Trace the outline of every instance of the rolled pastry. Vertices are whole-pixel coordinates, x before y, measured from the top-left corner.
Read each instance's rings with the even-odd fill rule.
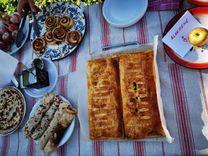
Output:
[[[45,156],[49,156],[54,150],[56,150],[57,147],[65,132],[67,128],[71,123],[73,119],[76,114],[76,110],[74,108],[70,107],[68,107],[68,108],[64,110],[64,112],[59,121],[56,127],[52,132],[48,142],[47,143],[44,149],[44,152]]]
[[[51,122],[48,128],[41,137],[39,141],[39,145],[41,149],[43,149],[48,141],[50,136],[52,132],[56,127],[60,118],[63,114],[65,109],[69,106],[67,103],[63,102],[61,102],[58,109],[55,114],[54,117]]]
[[[46,93],[44,96],[42,101],[41,102],[41,103],[30,119],[28,120],[24,127],[24,133],[27,138],[31,136],[32,131],[34,131],[38,124],[39,123],[46,112],[50,107],[53,103],[55,96],[54,94],[50,93]]]
[[[40,122],[37,126],[35,130],[32,133],[31,137],[34,139],[38,139],[44,132],[47,128],[53,118],[55,113],[58,108],[61,101],[61,100],[57,95],[54,99],[54,102],[47,112],[46,112],[44,116]]]

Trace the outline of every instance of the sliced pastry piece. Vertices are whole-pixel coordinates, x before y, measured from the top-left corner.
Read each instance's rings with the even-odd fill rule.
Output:
[[[59,21],[59,25],[60,25],[66,29],[70,29],[74,24],[74,22],[72,18],[68,16],[64,16],[60,18]]]
[[[121,102],[120,87],[119,78],[118,63],[116,59],[109,57],[104,58],[96,59],[88,62],[87,76],[88,80],[88,111],[89,117],[88,122],[89,120],[90,139],[94,140],[105,139],[119,139],[123,137],[122,114]]]
[[[46,46],[46,43],[44,39],[42,38],[37,38],[33,40],[32,45],[33,52],[37,54],[38,55],[43,54],[45,50]]]
[[[58,19],[54,16],[50,16],[46,17],[45,23],[46,27],[46,28],[50,29],[55,27],[57,25],[58,21]]]
[[[27,138],[30,137],[31,137],[32,132],[34,131],[48,109],[50,108],[54,101],[55,95],[51,93],[46,93],[43,98],[40,105],[39,106],[32,116],[31,116],[27,122],[24,127],[24,133]]]
[[[66,43],[71,44],[69,45],[75,46],[79,44],[81,40],[81,36],[82,37],[80,32],[78,31],[71,31],[69,32],[68,32],[65,39]]]
[[[122,107],[124,126],[125,137],[129,139],[136,139],[152,137],[160,137],[164,136],[163,128],[162,127],[158,107],[155,78],[154,55],[153,51],[148,51],[146,52],[142,52],[123,54],[119,55],[119,64],[120,78],[122,101]]]
[[[60,26],[56,26],[58,27],[55,27],[52,31],[54,39],[59,42],[62,41],[64,41],[66,34],[66,32],[64,28]]]
[[[57,95],[55,98],[54,96],[54,101],[50,108],[47,111],[44,115],[43,117],[37,126],[34,130],[31,135],[32,138],[36,140],[37,139],[41,136],[48,127],[51,121],[52,120],[55,113],[58,108],[61,101],[61,100]]]
[[[57,126],[58,122],[59,121],[61,116],[63,115],[64,111],[68,106],[69,108],[69,104],[65,103],[66,102],[61,102],[59,105],[58,109],[54,115],[54,116],[49,126],[42,136],[41,137],[39,141],[39,145],[41,149],[44,149],[45,146],[49,139],[49,138],[52,134],[52,133]]]
[[[65,109],[63,114],[60,119],[55,129],[53,130],[51,135],[44,149],[44,152],[45,156],[49,156],[55,149],[56,151],[56,149],[64,134],[67,128],[71,123],[76,114],[76,110],[75,109],[71,107],[70,109]]]
[[[55,44],[56,43],[56,39],[55,41],[52,31],[53,30],[48,30],[46,33],[45,31],[44,38],[47,44]]]

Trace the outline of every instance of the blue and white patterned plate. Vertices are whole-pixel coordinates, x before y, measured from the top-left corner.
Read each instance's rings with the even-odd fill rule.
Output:
[[[38,24],[40,32],[40,35],[43,36],[46,31],[45,22],[46,17],[49,16],[58,16],[60,17],[65,16],[69,16],[73,19],[75,23],[73,27],[69,30],[76,30],[82,33],[82,38],[83,38],[85,33],[86,27],[86,20],[84,14],[81,9],[77,6],[68,2],[58,2],[60,3],[56,3],[52,4],[42,11],[37,17]],[[76,46],[72,46],[64,42],[59,43],[61,44],[48,45],[46,46],[46,50],[44,54],[43,53],[43,57],[50,58],[53,60],[56,60],[61,59],[67,56],[76,49],[78,45]],[[31,37],[31,41],[33,41],[36,37],[36,36],[33,29],[32,30]]]

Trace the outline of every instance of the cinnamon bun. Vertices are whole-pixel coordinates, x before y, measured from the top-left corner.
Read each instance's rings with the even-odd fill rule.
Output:
[[[78,45],[81,40],[81,33],[80,32],[75,30],[76,31],[72,31],[68,32],[65,39],[66,43],[70,44],[70,45],[74,46]]]
[[[58,21],[56,17],[52,16],[48,16],[48,18],[47,16],[45,22],[46,28],[50,29],[56,26],[57,25],[57,21]]]
[[[66,34],[66,32],[64,28],[60,26],[56,26],[58,27],[55,27],[52,31],[53,36],[56,41],[64,41]]]
[[[41,54],[45,51],[46,43],[44,39],[42,38],[35,38],[37,39],[33,40],[32,44],[33,52],[35,52],[37,54]]]
[[[64,16],[60,18],[59,23],[61,26],[62,26],[66,29],[70,29],[74,24],[74,23],[73,19],[68,16]]]
[[[52,31],[53,30],[48,30],[46,33],[45,31],[44,38],[47,44],[55,44],[56,43],[56,39],[55,41]]]

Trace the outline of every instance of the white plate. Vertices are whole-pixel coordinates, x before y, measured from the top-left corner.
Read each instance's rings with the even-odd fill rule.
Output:
[[[116,27],[127,27],[134,24],[141,19],[144,15],[147,9],[148,4],[148,0],[105,0],[103,7],[103,15],[109,24],[110,24]]]
[[[55,87],[57,83],[58,79],[58,74],[57,69],[55,65],[51,60],[44,58],[42,58],[44,62],[44,69],[46,69],[49,75],[49,81],[50,85],[49,86],[38,89],[34,88],[28,88],[24,89],[25,93],[32,97],[37,97],[35,98],[41,97],[47,92],[51,92]],[[26,65],[29,69],[32,65],[32,61],[34,60],[29,61]]]
[[[75,117],[72,122],[68,128],[66,130],[63,136],[63,137],[57,147],[59,147],[66,143],[67,141],[70,137],[71,136],[75,126]],[[37,108],[38,108],[40,104],[42,99],[39,99],[35,104],[32,109],[30,113],[29,118],[32,117],[32,116]],[[62,96],[59,96],[62,100],[70,105],[72,104],[67,100],[67,99]],[[39,140],[39,138],[38,140],[34,140],[37,145]]]
[[[25,38],[24,38],[20,47],[17,47],[15,43],[16,42],[12,43],[11,47],[9,51],[7,51],[5,52],[11,55],[17,52],[23,47],[27,40],[30,32],[29,25],[29,17],[27,16],[24,27],[23,28],[23,33],[25,34]],[[0,25],[2,25],[2,22],[0,22]]]

